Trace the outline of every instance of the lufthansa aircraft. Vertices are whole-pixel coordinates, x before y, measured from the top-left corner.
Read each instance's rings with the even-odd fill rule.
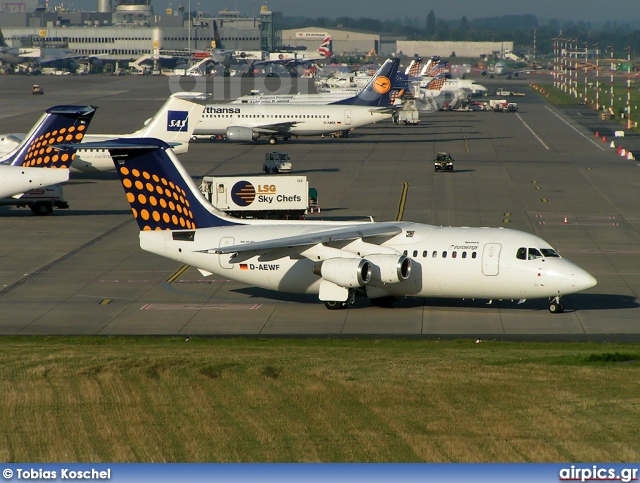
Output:
[[[44,187],[67,181],[69,177],[69,166],[75,156],[74,154],[61,154],[51,145],[62,143],[80,143],[95,112],[95,108],[88,106],[56,106],[46,110],[44,114],[13,152],[0,159],[0,199],[22,194],[30,190]]]
[[[339,309],[353,302],[356,292],[367,295],[374,305],[390,305],[396,296],[505,299],[550,298],[549,310],[553,313],[562,312],[561,296],[586,290],[596,285],[596,279],[584,270],[562,257],[545,241],[535,235],[507,229],[442,227],[406,222],[366,222],[251,220],[233,218],[220,212],[207,202],[167,144],[156,139],[124,139],[105,143],[95,143],[109,150],[140,229],[139,238],[142,249],[198,268],[205,275],[213,274],[276,291],[318,294],[328,309]],[[252,203],[256,188],[243,181],[237,185],[239,202]]]
[[[348,130],[377,122],[393,116],[394,108],[390,106],[392,81],[396,76],[399,58],[385,64],[385,69],[380,71],[357,96],[327,105],[313,104],[235,104],[231,103],[207,105],[193,133],[195,135],[218,135],[225,136],[227,140],[243,142],[253,141],[262,136],[268,137],[270,144],[276,144],[279,138],[286,140],[293,136],[306,136],[326,134],[338,131]]]

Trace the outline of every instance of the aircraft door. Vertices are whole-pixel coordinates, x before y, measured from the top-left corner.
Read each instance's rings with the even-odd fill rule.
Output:
[[[233,264],[229,262],[231,255],[229,254],[221,254],[223,255],[218,255],[221,268],[225,269],[229,269],[233,268]],[[222,237],[219,246],[221,247],[225,247],[233,245],[235,241],[233,237]]]
[[[344,113],[344,124],[348,126],[349,125],[351,125],[351,111],[350,109],[346,109]]]
[[[488,243],[484,245],[482,257],[482,271],[485,276],[497,276],[499,273],[499,259],[501,248],[501,244],[497,243]]]

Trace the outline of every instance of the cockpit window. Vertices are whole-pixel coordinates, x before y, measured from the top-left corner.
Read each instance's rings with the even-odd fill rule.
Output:
[[[542,254],[541,253],[538,249],[534,248],[529,248],[528,251],[528,259],[531,260],[539,258],[543,258]]]
[[[517,250],[516,258],[522,260],[526,260],[526,248],[522,247]]]
[[[559,258],[560,256],[554,249],[548,248],[542,248],[541,251],[544,257],[554,257]]]

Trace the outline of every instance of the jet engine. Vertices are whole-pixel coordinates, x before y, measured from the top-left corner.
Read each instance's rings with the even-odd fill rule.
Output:
[[[371,263],[365,259],[357,258],[335,258],[325,260],[313,267],[313,273],[320,276],[324,279],[333,283],[339,286],[348,288],[353,287],[360,287],[368,283],[371,278]]]
[[[411,271],[411,259],[403,255],[399,255],[375,254],[366,256],[366,258],[372,265],[371,272],[371,278],[373,282],[392,283],[398,283],[409,278]]]
[[[518,72],[514,72],[513,75],[513,77],[518,78],[520,75],[520,73]]]
[[[227,127],[226,139],[229,141],[243,142],[252,141],[256,140],[259,137],[257,133],[254,132],[252,128],[238,126],[232,127]]]

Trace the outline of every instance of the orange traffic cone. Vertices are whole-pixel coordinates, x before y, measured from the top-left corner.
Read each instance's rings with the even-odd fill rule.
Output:
[[[599,133],[597,130],[595,133],[595,137],[599,137]]]
[[[568,220],[566,216],[564,218],[564,224],[567,224],[568,222]]]
[[[605,143],[606,143],[606,137],[604,136],[602,136],[602,142]]]

